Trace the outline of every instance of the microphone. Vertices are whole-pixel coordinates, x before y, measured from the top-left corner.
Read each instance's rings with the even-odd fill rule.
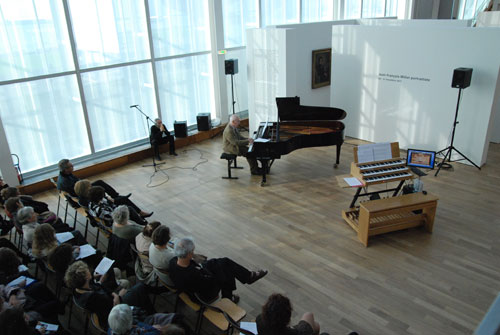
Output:
[[[130,108],[133,108],[139,106],[137,105],[131,105]]]

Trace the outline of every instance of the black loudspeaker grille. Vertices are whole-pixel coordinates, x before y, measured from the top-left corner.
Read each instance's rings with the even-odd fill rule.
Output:
[[[470,86],[472,74],[472,68],[466,68],[460,67],[462,68],[458,68],[454,69],[453,77],[452,80],[452,84],[451,86],[455,88],[466,88]]]
[[[211,123],[211,117],[210,113],[199,113],[197,116],[197,125],[198,131],[207,131],[211,129],[212,128]]]
[[[225,73],[226,75],[231,74],[233,75],[238,73],[238,60],[236,59],[227,59],[229,60],[225,60]]]
[[[187,121],[175,121],[174,124],[174,132],[176,137],[179,138],[183,138],[187,137]]]

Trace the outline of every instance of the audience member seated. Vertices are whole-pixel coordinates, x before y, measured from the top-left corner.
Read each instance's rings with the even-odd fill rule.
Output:
[[[1,191],[2,197],[5,201],[11,198],[18,197],[23,206],[30,206],[34,208],[35,212],[41,214],[49,211],[48,204],[38,201],[34,200],[31,196],[27,195],[21,195],[19,191],[16,187],[9,187],[5,188]]]
[[[314,319],[314,315],[309,312],[304,314],[298,324],[292,327],[289,326],[291,320],[292,308],[290,300],[286,297],[280,294],[272,294],[262,308],[262,312],[256,319],[258,335],[273,335],[277,334],[288,335],[315,335],[319,334],[320,328],[319,324]]]
[[[16,219],[16,215],[18,210],[23,207],[22,203],[18,197],[14,197],[6,200],[4,204],[5,211],[7,215],[11,220],[15,220]]]
[[[32,207],[21,207],[17,212],[16,219],[16,223],[22,228],[24,240],[31,244],[33,240],[34,231],[38,224],[38,214],[34,211]]]
[[[33,242],[33,237],[35,228],[37,227],[39,223],[49,223],[58,233],[63,232],[68,232],[73,231],[68,225],[64,223],[58,218],[55,215],[50,217],[46,218],[39,217],[32,207],[28,206],[20,208],[17,212],[15,221],[17,225],[21,227],[23,232],[23,238],[29,243]]]
[[[143,255],[147,257],[137,257],[135,265],[135,271],[137,279],[143,282],[148,285],[152,284],[156,279],[152,274],[153,267],[149,261],[149,248],[152,243],[152,239],[151,237],[156,228],[157,228],[162,224],[157,221],[153,221],[144,226],[142,233],[138,234],[135,239],[135,243],[137,251],[140,255]]]
[[[139,225],[129,221],[129,210],[127,206],[121,205],[116,208],[112,213],[113,223],[112,229],[112,233],[118,237],[129,241],[134,244],[136,236],[142,232],[143,227]]]
[[[44,258],[48,257],[51,252],[58,246],[58,241],[56,237],[56,233],[54,229],[50,224],[45,223],[38,225],[35,229],[33,239],[32,248],[32,252],[35,257],[40,258]],[[79,231],[74,230],[70,232],[73,236],[73,238],[67,242],[76,246],[80,246],[88,243],[87,242]],[[79,250],[77,247],[75,250]]]
[[[74,187],[74,191],[78,199],[78,203],[82,206],[88,208],[90,207],[89,192],[89,191],[92,186],[91,182],[87,179],[83,179],[76,182]]]
[[[9,187],[9,185],[5,183],[1,175],[0,178],[0,205],[3,205],[4,203],[7,199],[3,199],[1,192],[4,189]]]
[[[0,324],[1,334],[6,335],[42,335],[46,332],[40,332],[36,329],[34,325],[28,324],[29,317],[26,315],[22,309],[17,307],[11,308],[3,308],[0,304]]]
[[[163,313],[157,313],[147,317],[143,320],[135,320],[131,307],[126,304],[120,304],[113,307],[108,317],[108,322],[109,326],[108,333],[110,335],[130,335],[149,334],[147,335],[165,334],[169,335],[177,334],[181,335],[185,333],[183,329],[174,324],[176,316],[174,313],[167,314]]]
[[[73,164],[67,159],[61,159],[58,163],[60,173],[57,182],[57,186],[58,190],[64,191],[75,197],[77,196],[74,189],[75,185],[80,179],[73,174]],[[119,196],[118,192],[115,189],[105,182],[101,180],[96,181],[92,182],[92,186],[100,186],[104,188],[106,193],[113,198],[115,198]],[[129,194],[125,197],[128,197],[132,194]]]
[[[10,231],[14,226],[13,221],[11,220],[4,219],[4,218],[1,214],[0,217],[0,236],[4,236],[10,232]]]
[[[111,212],[119,205],[115,203],[114,204],[113,199],[109,199],[105,197],[105,193],[103,188],[99,186],[92,186],[89,190],[89,198],[90,202],[89,209],[92,211],[94,216],[99,217],[107,225],[111,223],[110,220]],[[134,204],[129,201],[133,206],[125,204],[121,204],[129,207],[130,219],[138,224],[143,225],[148,224],[144,217],[149,217],[153,213],[147,214],[141,211]],[[139,213],[145,214],[144,216],[140,214]],[[136,207],[139,211],[139,212],[135,209]]]
[[[148,315],[156,313],[150,300],[145,286],[141,282],[129,289],[122,289],[117,293],[111,291],[105,288],[102,284],[103,277],[101,277],[101,282],[94,282],[93,278],[88,266],[83,261],[77,261],[69,266],[64,277],[66,283],[69,288],[74,289],[74,296],[78,304],[84,308],[98,315],[100,325],[106,327],[107,325],[107,317],[114,306],[121,303],[125,303],[132,306],[136,306],[144,309]]]
[[[173,250],[167,246],[170,239],[170,231],[168,227],[161,225],[153,232],[152,237],[152,243],[149,248],[149,260],[152,266],[157,269],[156,273],[162,281],[171,286],[175,285],[174,284],[167,273],[169,269],[170,260],[176,256]]]
[[[263,270],[255,271],[250,271],[228,258],[218,258],[210,259],[200,264],[196,263],[193,258],[195,248],[194,241],[190,238],[183,238],[175,244],[175,257],[171,259],[169,269],[169,275],[176,287],[181,291],[191,294],[197,293],[203,301],[210,302],[217,298],[220,290],[223,298],[228,298],[237,304],[239,297],[232,292],[236,289],[236,279],[244,284],[252,284],[266,275],[267,271]]]
[[[58,302],[56,298],[48,288],[41,282],[34,282],[27,286],[25,280],[15,286],[4,286],[21,276],[33,277],[26,271],[19,272],[20,261],[13,250],[6,248],[0,248],[0,285],[4,301],[8,302],[11,306],[23,308],[25,312],[35,312],[39,314],[38,320],[43,320],[47,322],[57,322],[57,316],[58,312],[64,314],[64,305]],[[34,313],[32,313],[33,318],[37,318]]]

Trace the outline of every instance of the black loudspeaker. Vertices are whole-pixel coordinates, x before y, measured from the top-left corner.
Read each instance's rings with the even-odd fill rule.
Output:
[[[174,132],[176,137],[179,138],[183,138],[187,137],[187,121],[175,121],[174,124]]]
[[[212,128],[211,121],[211,117],[210,113],[199,113],[197,116],[197,125],[198,131],[207,131],[211,129]]]
[[[233,75],[238,73],[238,60],[236,59],[228,59],[230,60],[225,60],[225,73],[226,75],[230,74]]]
[[[455,88],[466,88],[470,86],[471,78],[473,69],[471,68],[455,68],[454,71],[451,86]]]

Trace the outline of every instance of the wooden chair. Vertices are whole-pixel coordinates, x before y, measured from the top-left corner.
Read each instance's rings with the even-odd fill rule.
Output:
[[[95,313],[91,313],[90,316],[91,324],[92,322],[93,327],[99,331],[99,334],[103,334],[106,335],[107,333],[107,331],[100,325],[98,315]]]
[[[74,295],[72,297],[72,304],[70,304],[70,310],[68,318],[68,329],[70,329],[70,325],[72,313],[73,305],[77,307],[78,309],[84,313],[85,320],[84,329],[84,334],[86,335],[88,332],[88,325],[90,316],[90,312],[82,306],[78,304],[78,303]]]
[[[233,327],[228,318],[232,319],[236,323],[240,322],[246,315],[246,311],[227,298],[223,298],[212,303],[204,302],[195,292],[195,297],[201,303],[200,318],[195,333],[199,334],[201,330],[203,319],[206,319],[219,329],[229,335]]]
[[[238,167],[237,164],[237,155],[233,154],[226,153],[222,153],[220,157],[220,159],[226,159],[227,161],[228,176],[223,176],[222,179],[238,179],[238,177],[232,177],[231,174],[231,169],[243,169],[243,167]],[[231,166],[233,162],[234,162],[234,166]]]

